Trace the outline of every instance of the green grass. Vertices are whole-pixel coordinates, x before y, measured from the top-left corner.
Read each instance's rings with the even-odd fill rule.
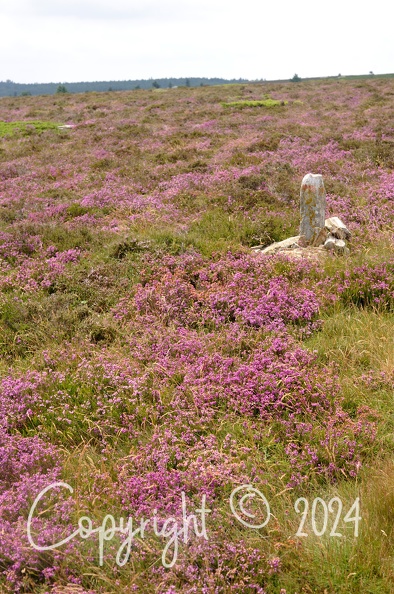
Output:
[[[0,121],[0,137],[11,136],[18,132],[23,135],[28,135],[34,132],[40,133],[46,130],[51,129],[57,129],[60,124],[52,122],[44,121],[18,121],[8,122]]]
[[[271,99],[265,99],[263,100],[244,100],[229,102],[222,102],[222,106],[228,108],[234,107],[235,108],[258,107],[267,107],[269,108],[279,106],[283,106],[287,104],[287,101],[282,101]]]
[[[144,251],[143,244],[147,242],[150,250],[177,255],[192,247],[203,255],[209,257],[214,253],[226,253],[231,249],[239,250],[242,246],[246,248],[257,245],[267,245],[295,234],[295,230],[279,216],[252,218],[242,213],[226,213],[219,207],[213,207],[206,210],[191,223],[188,230],[182,233],[169,226],[165,228],[140,223],[130,226],[129,233],[132,238],[130,246],[128,238],[119,242],[113,247],[115,257],[119,257],[118,253],[123,254],[127,252]],[[142,242],[142,248],[138,242]]]
[[[362,473],[361,480],[354,483],[343,482],[317,495],[327,502],[333,497],[339,497],[343,504],[342,519],[358,496],[360,500],[360,510],[359,535],[354,537],[354,524],[345,524],[340,520],[338,524],[337,532],[341,533],[342,537],[329,536],[332,526],[332,517],[329,521],[329,529],[324,536],[316,537],[311,530],[310,519],[307,517],[304,527],[308,536],[296,539],[299,547],[286,551],[287,539],[293,539],[300,523],[300,516],[296,517],[292,511],[295,496],[289,493],[279,498],[280,509],[277,514],[280,524],[284,527],[281,536],[284,564],[280,577],[280,583],[276,584],[272,581],[267,589],[267,594],[279,594],[283,587],[288,594],[307,592],[319,594],[357,594],[361,592],[371,594],[387,594],[393,591],[394,575],[391,561],[393,553],[393,533],[394,525],[391,511],[393,506],[393,462],[385,459],[377,466]],[[292,512],[285,515],[286,508]],[[313,501],[312,493],[308,500]],[[317,524],[321,521],[318,517]]]

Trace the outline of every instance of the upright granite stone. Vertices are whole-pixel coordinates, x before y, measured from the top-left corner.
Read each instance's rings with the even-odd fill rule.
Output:
[[[300,213],[301,217],[300,230],[300,240],[299,244],[305,246],[324,244],[325,239],[323,231],[325,227],[326,194],[322,176],[323,175],[307,173],[302,180],[300,195]]]

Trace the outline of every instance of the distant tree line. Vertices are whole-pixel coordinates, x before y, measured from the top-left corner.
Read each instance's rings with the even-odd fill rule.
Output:
[[[182,86],[189,87],[244,83],[283,82],[289,81],[294,82],[317,80],[321,80],[322,77],[316,77],[300,78],[297,73],[290,79],[272,79],[268,80],[264,79],[250,80],[242,78],[236,79],[212,78],[198,78],[194,77],[182,78],[171,78],[145,79],[121,81],[108,81],[64,83],[16,83],[10,80],[0,81],[0,96],[52,95],[58,93],[72,93],[120,91],[124,90],[128,90],[170,88]],[[342,79],[364,79],[373,76],[378,76],[382,78],[393,78],[394,74],[386,74],[376,75],[371,70],[367,75],[340,75],[323,77],[325,79],[344,78]]]
[[[78,82],[72,83],[65,82],[61,83],[32,83],[26,84],[20,83],[16,83],[10,80],[0,81],[0,96],[52,95],[58,93],[76,93],[106,91],[115,91],[139,89],[166,88],[172,88],[178,86],[196,87],[199,86],[251,82],[246,79],[202,78],[197,78],[189,77],[187,78],[166,78],[119,81]]]

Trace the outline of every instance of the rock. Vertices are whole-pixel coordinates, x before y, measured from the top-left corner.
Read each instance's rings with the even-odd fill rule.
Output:
[[[343,240],[351,238],[351,233],[343,222],[337,217],[331,217],[325,221],[325,227],[329,232],[333,236],[339,239]]]
[[[335,236],[330,234],[324,244],[324,248],[329,251],[333,251],[339,254],[347,255],[349,252],[349,250],[346,246],[346,244],[344,240],[336,238]]]
[[[327,239],[324,244],[324,248],[328,250],[334,250],[335,246],[335,243],[337,239],[332,235],[329,235]]]
[[[326,251],[322,245],[317,247],[296,248],[282,252],[288,257],[292,259],[306,259],[314,261],[320,261],[325,258],[329,256],[330,252]]]
[[[285,250],[290,250],[298,247],[299,236],[295,236],[284,240],[279,242],[274,243],[262,249],[258,246],[251,249],[255,250],[265,254],[274,253],[278,251]]]
[[[305,238],[306,245],[314,245],[318,238],[321,230],[325,228],[326,193],[323,181],[322,175],[308,173],[302,180],[300,195],[300,212],[301,218],[300,231],[300,235]]]

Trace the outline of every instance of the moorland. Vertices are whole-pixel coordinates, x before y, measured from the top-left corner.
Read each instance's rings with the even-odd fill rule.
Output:
[[[29,97],[3,97],[0,106],[0,591],[61,594],[154,592],[295,594],[386,593],[393,591],[394,470],[393,453],[394,323],[394,80],[376,77],[365,80],[327,80]],[[158,524],[181,515],[182,497],[190,514],[207,502],[206,537],[179,538],[176,563],[166,568],[161,560],[167,539],[148,530],[136,534],[128,555],[116,558],[124,535],[107,533],[100,565],[98,535],[74,539],[54,550],[36,550],[28,540],[27,523],[33,501],[44,488],[58,481],[71,486],[53,489],[40,501],[30,526],[34,542],[43,547],[69,536],[85,515],[98,527],[104,517],[157,518]],[[250,249],[298,234],[300,181],[307,172],[322,173],[327,193],[327,216],[339,216],[351,231],[350,256],[294,260],[283,254],[265,256]],[[229,504],[234,488],[252,484],[270,505],[269,521],[258,530],[241,522]],[[265,501],[247,491],[243,504],[247,523],[268,515]]]

